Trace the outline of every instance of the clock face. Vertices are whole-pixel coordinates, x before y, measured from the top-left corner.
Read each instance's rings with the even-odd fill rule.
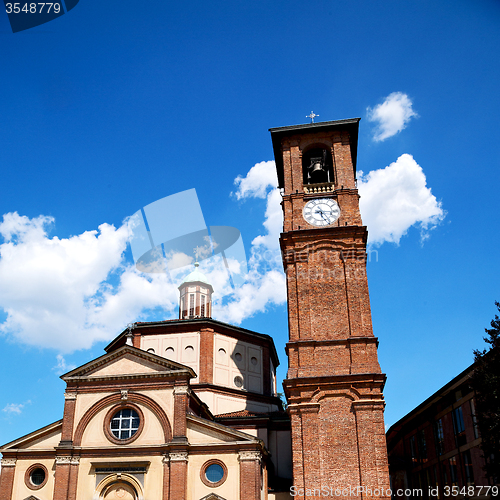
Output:
[[[306,203],[303,210],[303,218],[310,224],[316,226],[328,226],[334,223],[340,217],[340,209],[336,201],[332,199],[317,199],[315,200],[311,200]]]

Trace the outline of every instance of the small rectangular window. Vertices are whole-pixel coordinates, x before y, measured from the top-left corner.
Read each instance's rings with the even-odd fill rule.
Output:
[[[470,408],[473,425],[474,435],[475,440],[479,437],[479,433],[476,414],[475,405],[474,399],[470,399]]]
[[[456,457],[456,456],[449,459],[451,485],[454,486],[458,486],[457,462]]]
[[[471,457],[470,450],[468,450],[464,452],[463,457],[465,473],[466,483],[467,486],[474,486],[474,479],[472,462]]]
[[[418,450],[419,456],[419,460],[422,462],[427,462],[427,452],[425,435],[425,431],[423,429],[419,431],[418,430],[417,437]]]
[[[465,428],[463,416],[462,407],[460,406],[453,410],[453,423],[456,441],[457,446],[463,446],[466,442]]]
[[[202,295],[201,298],[201,304],[200,313],[201,317],[205,317],[205,299],[206,301],[205,295]]]
[[[410,445],[410,449],[411,461],[413,465],[416,465],[417,463],[416,444],[415,434],[414,436],[411,436],[409,443]]]
[[[190,317],[194,317],[194,308],[195,296],[194,294],[190,294],[190,298],[189,315]]]
[[[435,438],[436,450],[438,456],[443,454],[444,452],[444,435],[443,428],[442,419],[440,419],[435,422],[434,427]]]

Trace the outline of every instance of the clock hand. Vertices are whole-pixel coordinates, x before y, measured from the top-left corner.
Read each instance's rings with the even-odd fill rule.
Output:
[[[320,209],[319,209],[314,213],[319,213],[324,220],[328,221],[327,217],[326,219],[325,217],[322,210]]]

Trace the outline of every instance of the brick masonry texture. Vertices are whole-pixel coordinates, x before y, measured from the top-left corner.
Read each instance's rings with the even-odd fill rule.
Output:
[[[366,253],[367,231],[362,224],[359,208],[359,196],[356,188],[349,132],[340,126],[317,128],[315,124],[308,128],[286,132],[281,137],[284,188],[282,204],[284,216],[284,230],[280,241],[287,281],[289,324],[289,341],[286,348],[289,359],[289,370],[284,384],[291,419],[294,486],[299,489],[364,487],[371,490],[390,489],[383,417],[384,402],[382,392],[386,377],[381,372],[377,355],[377,339],[373,336],[366,270]],[[324,148],[332,154],[334,179],[333,192],[309,194],[304,188],[302,156],[310,148]],[[342,210],[339,219],[331,226],[320,228],[309,225],[302,216],[305,203],[318,197],[335,199]],[[348,498],[370,498],[366,493]]]

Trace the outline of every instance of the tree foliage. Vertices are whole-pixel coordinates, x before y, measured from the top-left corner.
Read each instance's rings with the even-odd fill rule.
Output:
[[[500,479],[500,319],[497,314],[491,322],[491,328],[485,330],[487,336],[483,338],[490,348],[482,350],[474,350],[475,367],[471,382],[475,392],[477,421],[482,440],[481,446],[486,463],[485,469],[489,478],[496,482]],[[495,302],[496,307],[500,313],[500,302]]]

